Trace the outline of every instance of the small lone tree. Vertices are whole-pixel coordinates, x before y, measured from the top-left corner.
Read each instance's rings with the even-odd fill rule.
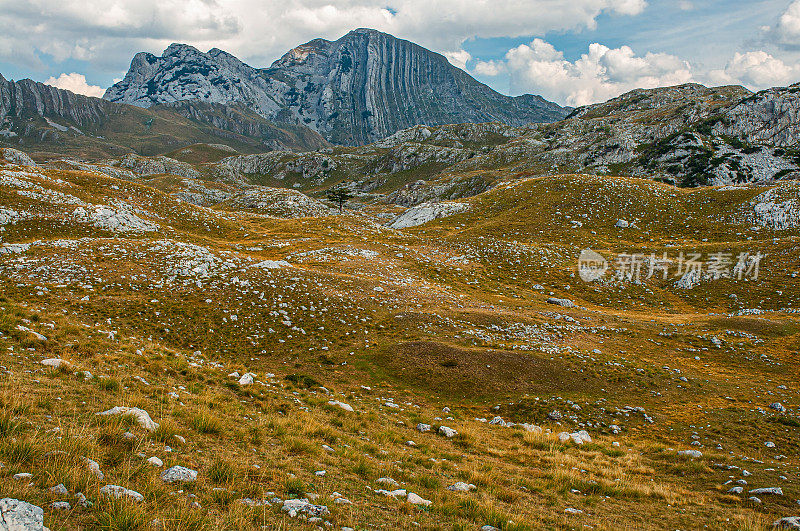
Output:
[[[341,214],[344,204],[354,196],[346,189],[342,188],[330,188],[326,193],[327,199],[337,205]]]

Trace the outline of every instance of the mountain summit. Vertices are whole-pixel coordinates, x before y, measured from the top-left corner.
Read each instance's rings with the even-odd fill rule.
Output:
[[[316,39],[292,49],[267,69],[257,69],[216,48],[204,53],[188,45],[171,44],[160,57],[147,53],[138,53],[124,79],[108,89],[103,98],[111,101],[129,103],[142,107],[185,100],[199,100],[212,103],[241,103],[268,119],[307,126],[336,144],[357,145],[372,142],[416,124],[434,125],[496,121],[517,126],[533,122],[551,122],[563,118],[570,111],[538,96],[509,97],[498,93],[448,62],[445,57],[415,44],[371,29],[357,29],[335,41]]]

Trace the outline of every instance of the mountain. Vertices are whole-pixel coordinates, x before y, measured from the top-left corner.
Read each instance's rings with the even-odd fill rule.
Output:
[[[449,63],[445,57],[410,42],[371,29],[357,29],[335,41],[316,39],[293,49],[266,69],[255,69],[216,47],[205,54],[190,46],[179,44],[169,46],[160,57],[142,52],[135,56],[124,79],[108,89],[104,96],[105,100],[147,107],[156,104],[190,100],[218,103],[240,103],[270,120],[308,126],[336,145],[360,145],[372,142],[414,125],[437,125],[496,121],[517,126],[533,122],[551,122],[563,118],[570,111],[538,96],[509,97],[498,93]]]
[[[320,135],[303,126],[272,123],[250,109],[237,105],[225,105],[194,101],[183,101],[168,105],[158,105],[147,109],[80,95],[30,80],[8,81],[0,75],[0,143],[42,153],[68,154],[88,158],[114,156],[134,151],[141,154],[155,155],[196,143],[226,144],[240,152],[249,153],[277,150],[300,150],[317,149],[329,145]]]

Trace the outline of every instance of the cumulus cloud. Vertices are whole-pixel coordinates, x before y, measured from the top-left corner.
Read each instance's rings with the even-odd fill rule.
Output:
[[[787,85],[796,82],[800,76],[800,66],[787,64],[764,51],[760,50],[743,53],[736,53],[723,69],[712,70],[706,77],[711,84],[728,84],[732,83],[741,84],[752,90],[758,90],[766,87]]]
[[[369,27],[388,32],[441,52],[451,52],[450,58],[457,62],[464,42],[471,37],[513,37],[544,34],[550,31],[576,31],[595,27],[597,17],[604,13],[630,16],[640,14],[647,5],[645,0],[529,0],[525,2],[492,2],[488,0],[140,0],[133,2],[122,0],[25,0],[0,0],[0,58],[27,67],[36,63],[15,55],[15,49],[27,49],[38,55],[45,54],[57,62],[69,59],[85,60],[108,72],[123,71],[136,51],[159,52],[172,42],[184,42],[205,50],[216,45],[258,66],[265,66],[296,45],[316,37],[337,38],[355,27]]]
[[[75,72],[71,73],[63,73],[57,78],[51,77],[43,83],[49,85],[62,89],[68,90],[75,93],[100,98],[106,90],[100,87],[88,84],[84,75]]]
[[[568,105],[577,106],[606,100],[634,88],[648,88],[689,82],[693,79],[689,63],[675,56],[661,53],[649,53],[638,57],[628,45],[613,49],[598,43],[591,44],[587,52],[574,62],[567,61],[561,52],[542,39],[536,39],[527,45],[521,45],[508,51],[504,64],[478,63],[483,73],[499,72],[502,68],[508,70],[512,89],[515,93],[532,92]]]
[[[767,32],[770,37],[779,44],[790,48],[800,47],[800,0],[794,0],[779,17],[775,26],[771,28],[767,28]]]
[[[472,59],[471,54],[464,50],[460,50],[453,52],[445,52],[444,54],[450,63],[462,69],[466,69],[466,63]]]

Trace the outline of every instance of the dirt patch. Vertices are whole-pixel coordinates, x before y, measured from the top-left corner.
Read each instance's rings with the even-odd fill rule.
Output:
[[[466,349],[437,342],[408,342],[389,347],[371,361],[389,377],[406,387],[430,391],[438,396],[465,399],[496,399],[525,393],[549,395],[589,391],[600,387],[594,377],[582,374],[560,360],[552,360],[544,355],[487,349]]]

